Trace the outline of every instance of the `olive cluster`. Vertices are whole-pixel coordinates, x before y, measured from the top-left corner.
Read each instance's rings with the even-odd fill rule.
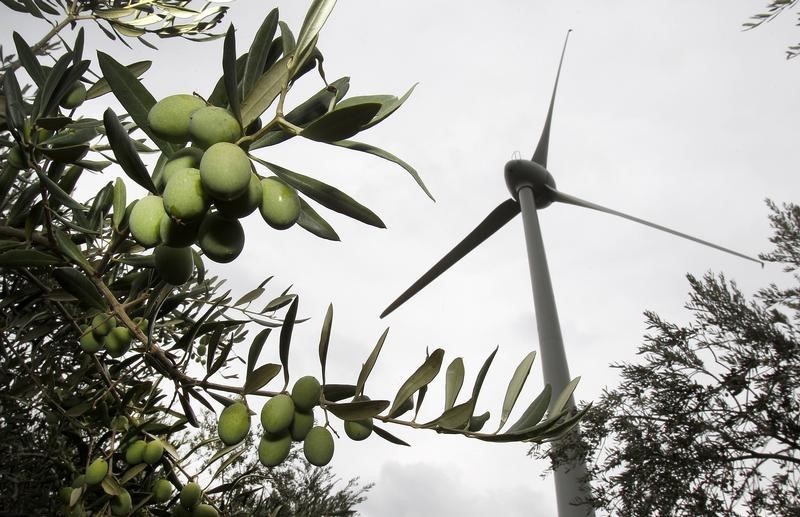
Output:
[[[322,391],[319,381],[314,376],[304,376],[296,381],[290,394],[283,393],[270,398],[263,407],[260,416],[261,423],[264,431],[258,446],[258,456],[261,463],[269,468],[280,465],[289,455],[293,441],[303,443],[304,454],[309,463],[318,466],[327,465],[333,457],[334,449],[334,440],[329,430],[322,426],[315,426],[314,409],[319,403]],[[243,402],[237,402],[226,407],[220,415],[218,422],[218,435],[225,445],[233,445],[244,440],[250,430],[251,420],[249,411]]]
[[[240,220],[258,209],[266,222],[275,229],[288,229],[299,219],[301,209],[300,200],[295,190],[276,177],[260,178],[256,173],[246,152],[235,143],[243,134],[241,126],[233,114],[223,108],[207,105],[201,98],[191,95],[179,94],[167,97],[156,103],[148,112],[148,125],[154,134],[167,141],[184,145],[190,143],[167,158],[153,181],[160,195],[152,194],[136,201],[129,213],[129,228],[135,240],[144,247],[157,247],[155,252],[156,268],[165,280],[176,286],[185,283],[192,276],[193,264],[190,246],[195,243],[209,259],[221,263],[231,262],[242,252],[245,238]]]
[[[118,326],[118,321],[112,314],[98,313],[93,316],[90,324],[81,325],[81,334],[79,338],[79,344],[84,351],[92,353],[105,349],[111,357],[117,358],[125,354],[130,347],[132,336],[128,327]],[[135,318],[133,322],[146,333],[149,322],[143,318]]]

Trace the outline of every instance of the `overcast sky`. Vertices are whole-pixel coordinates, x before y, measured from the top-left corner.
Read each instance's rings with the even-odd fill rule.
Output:
[[[342,243],[322,242],[299,228],[279,233],[267,227],[257,214],[248,219],[246,251],[233,265],[212,269],[230,277],[230,285],[241,294],[271,274],[276,292],[291,284],[301,297],[300,314],[313,319],[296,330],[291,367],[294,376],[319,372],[316,350],[324,310],[331,301],[335,311],[328,375],[332,382],[351,382],[382,331],[390,325],[389,337],[366,390],[371,397],[392,399],[397,388],[425,357],[425,348],[446,348],[445,365],[456,356],[464,357],[469,387],[485,357],[500,345],[476,410],[493,412],[487,428],[495,426],[507,383],[521,357],[538,347],[521,222],[518,218],[383,322],[377,314],[508,196],[501,172],[515,150],[529,158],[540,134],[565,32],[573,28],[557,97],[548,166],[562,191],[755,255],[769,248],[766,196],[778,202],[797,201],[800,188],[797,162],[800,62],[784,60],[784,48],[800,40],[793,13],[754,31],[741,32],[741,24],[763,7],[764,1],[662,2],[472,2],[340,1],[319,38],[328,80],[350,75],[350,95],[385,93],[400,95],[419,81],[411,100],[388,120],[356,138],[389,150],[415,166],[437,199],[433,204],[400,167],[370,156],[297,139],[255,154],[339,187],[378,213],[389,228],[378,231],[321,209],[342,237]],[[643,310],[652,310],[673,321],[688,322],[686,273],[723,272],[748,294],[783,276],[776,266],[766,268],[624,220],[566,205],[554,205],[539,213],[572,376],[582,376],[576,398],[589,401],[618,380],[611,362],[632,360],[645,332]],[[338,475],[377,483],[360,509],[365,516],[455,515],[477,517],[493,513],[507,516],[554,515],[553,481],[538,477],[545,465],[526,458],[526,444],[490,444],[392,426],[391,431],[414,445],[403,449],[374,437],[361,444],[339,439],[333,465]],[[195,90],[207,95],[220,73],[222,40],[205,44],[160,40],[158,54],[135,44],[133,52],[95,36],[89,40],[124,61],[155,60],[143,81],[156,97]],[[226,24],[235,23],[241,53],[274,2],[233,2]],[[283,19],[298,31],[308,2],[277,1]],[[428,393],[421,420],[435,417],[443,402],[443,382],[435,381]],[[513,418],[543,387],[538,358]],[[321,87],[320,79],[307,75],[286,102],[293,106]],[[9,18],[30,42],[38,39],[47,27]],[[86,106],[100,113],[110,98]],[[115,171],[96,180],[105,184]]]

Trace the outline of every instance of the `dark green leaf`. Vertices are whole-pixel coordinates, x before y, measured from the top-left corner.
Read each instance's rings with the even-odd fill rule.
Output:
[[[282,295],[270,301],[260,312],[261,313],[277,310],[287,305],[297,297],[293,293],[288,295]]]
[[[444,409],[447,410],[453,407],[454,405],[463,383],[465,373],[463,360],[460,356],[451,362],[446,371],[445,380],[445,402]]]
[[[38,127],[52,131],[57,131],[63,128],[72,122],[73,122],[71,118],[58,114],[51,117],[41,117],[36,120],[36,124]],[[43,142],[50,142],[49,138]]]
[[[284,56],[291,56],[294,51],[296,46],[296,42],[293,34],[290,28],[286,23],[281,21],[279,23],[281,34],[282,49]]]
[[[39,8],[38,8],[33,0],[21,0],[25,5],[28,12],[35,17],[45,19]]]
[[[224,327],[220,325],[214,327],[214,331],[207,341],[207,356],[206,360],[207,370],[207,376],[212,375],[212,368],[214,365],[214,358],[218,345],[221,340],[224,329]]]
[[[397,445],[410,446],[408,443],[377,426],[373,425],[373,432],[378,436],[388,441]]]
[[[412,177],[418,185],[426,194],[431,200],[435,200],[430,192],[415,169],[407,163],[396,156],[382,149],[364,143],[347,140],[340,140],[342,141],[330,142],[330,144],[342,147],[349,149],[367,153],[395,163],[405,169]]]
[[[108,82],[114,94],[138,127],[144,131],[159,148],[168,155],[172,155],[178,147],[159,138],[150,130],[147,120],[147,116],[150,109],[156,102],[154,98],[129,69],[116,61],[110,56],[98,51],[98,60],[104,77]]]
[[[73,62],[76,64],[82,60],[83,53],[84,47],[85,36],[83,27],[81,27],[78,32],[73,48]],[[44,1],[39,1],[41,6],[47,5]],[[58,11],[54,11],[49,14],[59,15]]]
[[[135,148],[132,140],[111,108],[108,108],[104,113],[103,117],[108,139],[117,160],[125,173],[133,180],[151,193],[157,194],[157,190],[148,172]]]
[[[301,209],[300,216],[297,222],[299,226],[320,238],[335,241],[341,240],[338,235],[332,227],[304,200],[300,197],[300,203]]]
[[[56,228],[53,231],[57,244],[60,250],[77,264],[81,265],[86,271],[92,271],[93,268],[76,244],[64,233]]]
[[[247,98],[259,78],[264,71],[270,47],[277,28],[278,20],[278,10],[276,7],[265,17],[254,38],[249,51],[242,80],[242,92],[243,98]]]
[[[102,77],[87,89],[86,99],[91,99],[96,98],[111,92],[112,90],[107,79]],[[144,74],[152,66],[152,61],[139,61],[125,66],[133,76],[137,78]]]
[[[209,96],[207,100],[210,105],[221,107],[227,107],[228,101],[225,83],[225,75],[223,74],[217,81],[214,88]],[[237,77],[241,77],[244,73],[244,69],[249,55],[246,53],[236,59],[236,65]]]
[[[289,352],[291,341],[292,333],[298,309],[299,298],[295,297],[284,319],[279,338],[279,355],[281,363],[283,367],[284,379],[284,389],[288,386],[289,380],[289,372],[288,368]]]
[[[24,5],[19,2],[15,0],[0,0],[4,5],[17,12],[25,13],[27,14],[28,12]]]
[[[58,202],[75,210],[87,210],[86,206],[76,201],[55,182],[52,180],[45,174],[37,170],[37,174],[39,178],[44,184],[51,196],[57,200]]]
[[[354,97],[350,99],[345,99],[337,108],[341,106],[354,104],[362,102],[369,102],[371,98],[375,98],[376,101],[381,103],[381,108],[371,121],[366,124],[361,130],[367,129],[381,122],[397,110],[408,98],[416,87],[415,83],[399,100],[396,96],[386,95],[372,96]]]
[[[411,396],[396,409],[395,409],[388,414],[388,418],[397,418],[402,415],[411,410],[414,409],[413,396]]]
[[[309,139],[322,142],[332,142],[347,139],[358,133],[364,125],[372,119],[382,106],[378,103],[364,103],[333,110],[314,121],[301,131],[300,135]]]
[[[18,135],[22,134],[25,120],[25,106],[22,94],[13,69],[5,72],[3,79],[3,90],[5,97],[5,109],[6,123],[11,131]]]
[[[326,369],[327,357],[332,325],[333,312],[333,308],[332,304],[329,304],[321,331],[318,350],[321,367],[323,385],[325,384],[326,378]]]
[[[367,224],[380,228],[385,228],[385,225],[376,214],[343,192],[333,187],[315,179],[289,170],[274,164],[254,158],[267,167],[285,182],[307,196],[330,209]]]
[[[342,420],[358,420],[371,418],[379,414],[389,406],[389,401],[385,400],[364,400],[355,402],[341,403],[329,403],[325,405],[326,409]]]
[[[490,412],[487,411],[482,414],[477,416],[472,416],[469,421],[468,431],[473,432],[479,432],[483,427],[490,417]]]
[[[352,398],[355,394],[356,387],[354,385],[338,384],[323,384],[323,395],[326,401],[335,402],[349,398]]]
[[[264,386],[281,372],[281,365],[269,363],[257,368],[248,374],[243,389],[243,394],[248,394],[258,390]]]
[[[480,370],[477,376],[474,384],[471,398],[473,405],[477,403],[477,400],[484,381],[485,377],[492,362],[498,350],[497,346],[495,349],[489,356],[485,361]]]
[[[500,422],[497,430],[500,430],[507,420],[511,412],[526,381],[536,354],[535,351],[526,355],[517,367],[508,385],[504,400]]]
[[[192,407],[191,406],[188,396],[185,391],[181,392],[178,392],[178,397],[185,416],[190,425],[196,428],[199,428],[199,423]]]
[[[104,311],[106,307],[104,299],[92,282],[83,274],[73,268],[65,267],[53,270],[53,276],[58,284],[67,292],[72,295],[84,305],[88,307]]]
[[[233,25],[231,25],[225,35],[223,53],[223,73],[225,88],[231,112],[233,113],[237,120],[241,121],[241,116],[240,103],[236,65],[236,55],[235,32]]]
[[[75,145],[60,147],[40,147],[38,148],[44,155],[53,160],[64,163],[74,163],[84,157],[89,150],[89,146],[84,144]]]
[[[37,58],[25,40],[16,31],[12,33],[19,60],[35,84],[40,87],[44,84],[45,80],[44,72]]]
[[[437,349],[427,357],[425,361],[405,382],[398,391],[389,413],[392,414],[422,387],[431,382],[439,372],[444,355],[444,350]]]
[[[377,360],[388,333],[389,329],[388,327],[382,334],[372,351],[366,362],[363,364],[358,377],[357,383],[356,396],[363,395],[364,387],[367,380]]]
[[[72,59],[71,55],[67,53],[59,58],[53,67],[48,70],[44,84],[38,91],[34,100],[32,111],[32,115],[34,119],[52,114],[46,107],[57,105],[60,100],[59,98],[54,98],[56,91],[66,72]]]
[[[247,375],[248,377],[253,370],[257,362],[266,340],[271,332],[271,328],[265,328],[258,333],[254,339],[249,349],[247,364]]]
[[[221,351],[219,355],[216,360],[208,371],[207,375],[210,376],[217,372],[226,362],[233,346],[235,344],[233,339],[231,338],[222,346]],[[210,364],[210,361],[207,362]],[[210,346],[209,351],[210,353]]]
[[[0,253],[0,267],[14,268],[17,267],[36,267],[49,266],[61,263],[61,259],[51,254],[32,249],[14,249]]]

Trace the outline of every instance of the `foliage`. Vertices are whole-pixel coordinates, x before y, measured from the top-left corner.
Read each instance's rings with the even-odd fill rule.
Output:
[[[617,388],[605,391],[581,425],[585,439],[579,453],[588,455],[593,488],[593,504],[613,514],[638,516],[663,515],[797,515],[800,510],[800,317],[800,206],[790,204],[779,207],[770,202],[774,250],[760,256],[763,260],[783,265],[795,284],[786,288],[771,284],[748,300],[733,282],[720,275],[707,274],[701,279],[688,275],[691,291],[687,306],[695,320],[686,326],[671,323],[650,312],[646,313],[649,334],[638,351],[644,362],[617,364],[623,379]],[[558,464],[566,459],[564,451],[537,447],[532,451],[540,458],[550,457]]]
[[[31,45],[14,32],[16,55],[4,57],[0,123],[0,362],[4,463],[0,464],[1,485],[8,491],[0,504],[30,514],[63,512],[70,515],[142,512],[160,516],[179,511],[177,491],[188,486],[182,505],[198,504],[198,489],[204,503],[234,504],[232,498],[249,494],[226,476],[253,451],[249,412],[237,411],[220,440],[185,433],[201,424],[202,413],[241,403],[251,409],[265,399],[286,401],[290,385],[289,356],[294,326],[303,323],[298,295],[269,277],[245,293],[233,295],[206,266],[235,259],[247,240],[238,219],[258,207],[267,224],[283,230],[295,224],[321,239],[340,239],[316,205],[375,227],[385,226],[377,214],[338,188],[264,160],[255,151],[295,137],[364,152],[398,164],[430,196],[417,171],[391,153],[351,138],[392,116],[411,94],[347,97],[349,77],[326,81],[316,41],[335,1],[313,0],[297,38],[274,10],[268,13],[246,53],[238,53],[234,27],[225,32],[220,78],[206,99],[195,95],[157,103],[140,78],[151,65],[146,61],[125,65],[99,51],[95,60],[85,58],[83,29],[57,53],[52,43],[62,30],[84,20],[97,21],[110,38],[142,38],[144,33],[205,39],[225,11],[211,3],[197,13],[182,1],[82,2],[2,0],[5,6],[38,16],[63,14],[44,38]],[[333,314],[331,306],[322,324],[319,349],[322,385],[314,395],[323,413],[314,436],[328,437],[337,420],[358,422],[380,438],[407,445],[374,421],[497,442],[539,441],[564,435],[581,419],[564,408],[578,380],[558,395],[547,414],[551,393],[548,385],[514,424],[502,430],[527,379],[533,357],[525,357],[509,383],[497,431],[480,432],[490,415],[474,415],[480,390],[496,352],[490,353],[465,401],[455,404],[464,380],[464,367],[448,369],[446,403],[427,423],[416,422],[430,382],[440,373],[445,351],[430,351],[391,400],[367,397],[366,384],[385,341],[385,332],[350,384],[334,384],[325,377]],[[264,470],[246,475],[273,484],[270,495],[246,504],[283,504],[308,485],[330,497],[332,476],[327,469]],[[289,110],[284,102],[292,85],[316,69],[323,85],[317,94]],[[244,183],[233,189],[227,170],[217,170],[204,159],[216,148],[244,163]],[[113,94],[127,113],[119,115],[109,108],[98,119],[87,115],[82,101]],[[77,186],[90,173],[116,175],[86,199]],[[351,484],[332,500],[333,505],[354,506],[364,493]],[[180,167],[171,181],[168,166],[187,152],[201,161]],[[160,479],[168,480],[173,495],[161,502],[154,487]],[[317,441],[316,464],[325,463],[333,448]],[[261,359],[268,340],[276,341],[277,357],[270,363]],[[194,112],[208,114],[224,123],[203,126]],[[267,198],[266,181],[280,186],[280,195]],[[320,512],[319,501],[290,511]],[[264,195],[250,196],[250,184],[262,185]],[[237,216],[224,215],[223,203],[233,203]],[[128,194],[143,189],[148,195],[132,200]],[[192,205],[192,211],[176,212],[180,203]],[[154,167],[144,158],[158,152]],[[189,140],[204,149],[184,149]],[[159,104],[168,116],[155,117]],[[292,484],[307,475],[307,485]],[[52,57],[45,66],[37,56]],[[82,476],[90,464],[94,475]]]
[[[773,20],[782,13],[797,5],[797,0],[771,0],[766,7],[764,12],[758,13],[752,16],[749,21],[743,24],[744,30],[749,30],[758,27],[765,23]],[[800,44],[787,47],[786,54],[787,59],[791,59],[800,55]],[[800,12],[797,13],[798,19],[798,26],[800,26]]]

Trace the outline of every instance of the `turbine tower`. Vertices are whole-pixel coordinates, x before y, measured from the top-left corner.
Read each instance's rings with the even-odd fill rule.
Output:
[[[512,197],[502,202],[468,235],[384,310],[380,318],[385,317],[421,290],[516,216],[522,214],[532,287],[542,367],[545,383],[550,384],[554,393],[559,393],[570,382],[570,377],[537,211],[556,203],[569,204],[615,215],[713,248],[764,265],[759,260],[732,250],[651,222],[581,199],[558,190],[553,177],[547,168],[548,150],[554,103],[568,38],[569,30],[563,47],[547,115],[539,141],[531,160],[517,159],[509,161],[505,166],[505,180]],[[575,502],[590,495],[590,488],[585,478],[586,468],[584,459],[578,459],[573,465],[559,467],[554,473],[558,513],[559,517],[581,517],[594,516],[594,510],[587,505],[576,505]],[[575,409],[574,399],[570,398],[568,407]]]

